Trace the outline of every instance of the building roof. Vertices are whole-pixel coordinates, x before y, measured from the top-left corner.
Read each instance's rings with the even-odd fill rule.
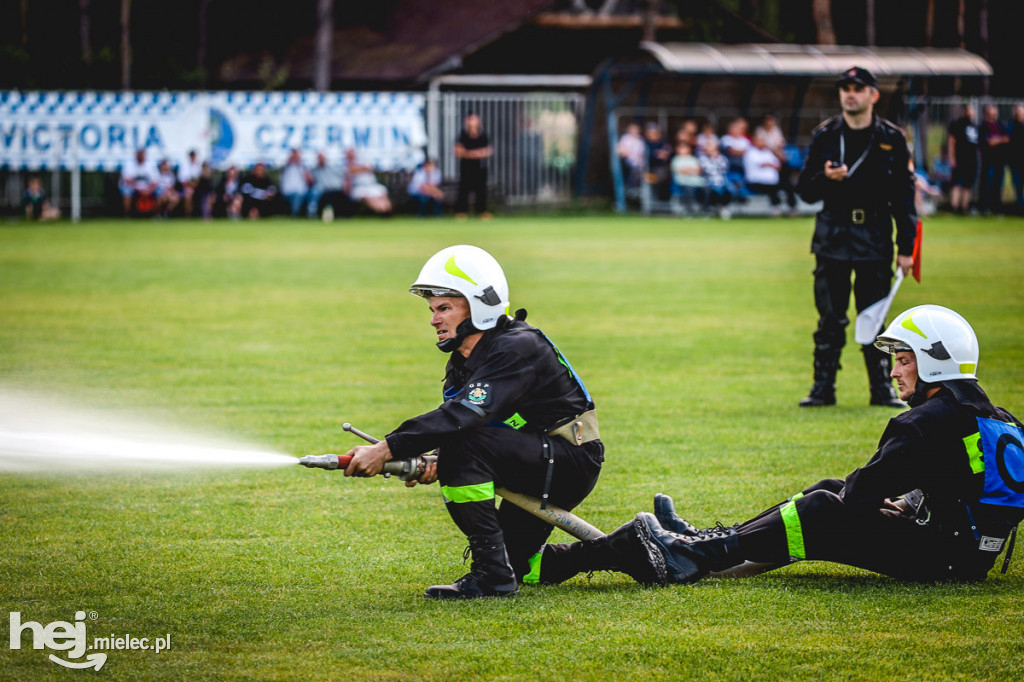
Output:
[[[877,77],[936,76],[992,76],[994,70],[984,58],[961,49],[772,44],[715,45],[704,43],[660,43],[644,41],[639,44],[665,70],[678,73],[699,74],[832,77],[855,65],[868,69]]]

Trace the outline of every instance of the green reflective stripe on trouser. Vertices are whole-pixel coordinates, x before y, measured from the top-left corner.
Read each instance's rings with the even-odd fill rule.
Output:
[[[523,584],[538,584],[540,580],[542,552],[539,552],[532,555],[528,560],[530,570],[528,574],[523,577]]]
[[[963,440],[967,452],[972,473],[976,474],[985,472],[985,466],[982,452],[980,448],[981,433],[979,432],[966,437]]]
[[[792,497],[779,509],[785,526],[789,555],[795,559],[806,559],[802,529],[796,506],[796,500],[803,496],[802,492]]]
[[[476,502],[494,499],[495,495],[494,481],[473,485],[461,486],[442,486],[441,491],[446,501],[457,503]]]

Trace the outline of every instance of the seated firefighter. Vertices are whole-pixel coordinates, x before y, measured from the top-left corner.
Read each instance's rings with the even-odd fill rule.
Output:
[[[671,498],[659,494],[655,499],[655,514],[643,513],[624,527],[645,526],[648,542],[619,546],[600,561],[625,566],[645,561],[652,545],[664,560],[668,583],[692,583],[711,573],[732,571],[738,577],[747,561],[747,575],[802,560],[830,561],[862,568],[908,581],[983,581],[1007,543],[1006,569],[1019,522],[1024,518],[1024,447],[1020,422],[1004,409],[994,406],[977,382],[978,342],[972,327],[954,311],[935,305],[922,305],[903,312],[878,338],[875,345],[895,356],[892,374],[911,409],[890,420],[872,459],[844,479],[825,479],[739,525],[699,530],[676,515]],[[582,562],[581,571],[605,567]],[[582,553],[588,542],[575,543],[576,551]]]
[[[353,447],[346,476],[374,476],[390,459],[406,459],[437,448],[437,460],[418,479],[421,484],[439,480],[449,516],[467,537],[473,561],[470,573],[451,584],[430,586],[425,595],[431,598],[505,597],[517,594],[519,582],[535,582],[548,570],[560,570],[561,552],[543,547],[553,526],[508,502],[496,507],[495,490],[502,488],[540,498],[569,511],[579,504],[596,485],[604,458],[604,447],[599,435],[594,403],[578,375],[544,333],[525,323],[525,309],[509,317],[509,287],[500,265],[490,254],[472,245],[446,247],[428,260],[409,291],[428,300],[439,350],[451,354],[446,369],[442,404],[436,409],[405,421],[376,445]],[[628,529],[602,545],[649,547],[641,542],[644,529]]]

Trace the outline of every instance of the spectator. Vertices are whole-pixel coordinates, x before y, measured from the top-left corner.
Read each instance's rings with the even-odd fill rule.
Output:
[[[250,219],[265,217],[273,213],[274,204],[278,195],[278,189],[269,176],[264,163],[259,162],[254,165],[249,176],[242,181],[240,190],[242,195],[242,212]]]
[[[623,167],[627,192],[635,196],[641,186],[646,160],[646,145],[642,136],[640,126],[636,123],[630,123],[620,138],[617,145],[617,152]]]
[[[136,151],[135,157],[124,164],[122,168],[119,183],[119,188],[123,204],[124,215],[129,216],[134,213],[149,214],[156,210],[156,200],[154,196],[157,187],[158,171],[155,165],[147,159],[147,154],[145,148],[141,148]]]
[[[385,186],[378,182],[372,168],[362,164],[357,160],[355,149],[349,148],[346,152],[346,168],[348,187],[347,194],[352,201],[366,205],[373,212],[379,214],[390,214],[393,209]]]
[[[982,213],[987,214],[1001,211],[1001,196],[1006,160],[1006,150],[1009,140],[1006,130],[998,118],[998,108],[994,105],[985,105],[984,116],[980,128],[981,188],[979,195],[979,202]]]
[[[1024,104],[1018,104],[1014,106],[1012,119],[1009,125],[1009,142],[1007,146],[1008,156],[1008,165],[1010,169],[1015,198],[1014,210],[1019,215],[1024,215]]]
[[[785,193],[787,204],[791,213],[795,212],[796,203],[794,175],[798,173],[803,163],[790,163],[791,152],[787,152],[786,140],[780,128],[774,115],[768,114],[763,117],[761,125],[755,130],[755,137],[760,134],[764,137],[767,148],[771,150],[780,161],[779,176],[779,188]]]
[[[189,150],[186,160],[179,166],[177,179],[180,187],[184,213],[185,217],[191,217],[194,212],[194,203],[197,187],[200,181],[202,170],[202,165],[198,160],[196,150]]]
[[[660,200],[668,200],[671,189],[671,174],[670,165],[673,152],[671,145],[665,140],[657,123],[650,122],[645,125],[644,135],[647,148],[647,168],[646,181],[650,186],[656,198]]]
[[[226,171],[217,187],[214,200],[214,214],[223,215],[231,219],[238,220],[242,215],[244,197],[241,190],[242,184],[237,166],[232,165]]]
[[[459,181],[456,205],[456,218],[464,219],[467,214],[470,193],[474,195],[476,214],[481,218],[486,220],[491,218],[491,214],[487,211],[487,168],[486,161],[493,153],[487,134],[483,131],[481,119],[476,113],[469,113],[465,118],[464,127],[455,146],[455,155],[459,160]]]
[[[726,176],[728,167],[728,160],[721,154],[718,143],[710,142],[705,150],[706,154],[699,158],[703,176],[706,180],[705,201],[705,207],[708,211],[713,206],[718,207],[719,216],[724,219],[730,219],[731,213],[728,207],[732,199],[732,193]]]
[[[344,166],[329,164],[325,153],[319,152],[317,158],[317,165],[312,169],[313,185],[310,192],[310,206],[315,206],[325,222],[331,222],[337,214],[348,208],[349,202],[345,190],[346,175]]]
[[[162,159],[158,165],[158,175],[157,186],[153,196],[156,198],[158,214],[162,217],[169,217],[180,202],[181,196],[177,188],[177,176],[168,159]]]
[[[22,208],[24,216],[28,220],[48,221],[60,218],[60,209],[51,206],[39,176],[29,176],[27,186],[22,201]]]
[[[193,200],[199,203],[202,220],[209,220],[212,218],[213,206],[216,196],[213,180],[213,173],[212,168],[207,161],[203,161],[200,165],[200,170],[199,175],[195,182],[194,189],[192,194]]]
[[[720,143],[719,138],[715,131],[714,125],[709,120],[701,126],[700,133],[697,135],[695,149],[697,156],[700,157],[707,155],[707,148],[713,144],[717,147]]]
[[[672,180],[672,208],[674,213],[681,214],[685,209],[685,213],[693,213],[695,203],[701,191],[707,183],[703,176],[700,162],[693,152],[692,146],[685,142],[678,142],[676,146],[676,153],[671,162]]]
[[[408,186],[408,194],[418,202],[418,215],[421,217],[425,216],[428,210],[435,216],[441,215],[444,193],[440,187],[442,180],[442,174],[435,161],[428,157],[422,165],[415,170]]]
[[[725,135],[720,140],[721,151],[728,161],[728,169],[726,177],[731,189],[737,198],[744,200],[748,194],[745,179],[743,158],[747,149],[752,145],[748,135],[748,123],[742,116],[730,122]]]
[[[747,188],[752,192],[767,195],[773,208],[773,212],[778,215],[780,211],[779,207],[781,203],[779,196],[781,177],[782,162],[774,151],[768,147],[764,134],[759,133],[754,136],[752,145],[746,152],[744,156],[744,173]],[[791,210],[795,208],[795,197],[789,196],[789,206]]]
[[[966,104],[962,115],[950,123],[948,130],[947,146],[951,169],[951,181],[950,198],[951,208],[954,212],[965,213],[970,209],[973,188],[978,174],[979,130],[975,122],[976,112],[972,104]]]
[[[314,217],[316,212],[316,204],[309,199],[310,190],[313,180],[312,175],[303,165],[299,149],[292,149],[280,177],[280,190],[289,208],[289,213],[293,218],[300,215],[305,206],[308,217]]]
[[[915,188],[915,208],[918,216],[934,214],[937,201],[942,197],[941,189],[937,186],[932,184],[925,169],[921,168],[916,168],[912,159],[909,165],[911,170],[914,174]]]
[[[692,119],[685,119],[681,124],[676,134],[675,143],[677,146],[681,141],[686,143],[691,147],[691,151],[695,147],[698,130],[697,122]]]

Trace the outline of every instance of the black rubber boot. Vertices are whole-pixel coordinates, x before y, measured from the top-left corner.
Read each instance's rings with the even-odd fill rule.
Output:
[[[510,597],[518,594],[517,581],[506,552],[502,532],[491,535],[483,535],[469,536],[469,548],[472,555],[471,572],[449,585],[435,585],[428,588],[425,596],[429,598],[449,599],[453,598]]]
[[[580,573],[598,570],[607,570],[625,573],[639,583],[646,586],[667,584],[666,567],[660,551],[652,542],[646,525],[635,518],[609,534],[599,538],[573,543],[569,545],[550,545],[545,548],[541,561],[540,582],[546,584],[558,584]]]
[[[800,401],[799,407],[814,407],[835,405],[836,401],[835,394],[835,381],[837,372],[841,367],[839,362],[841,351],[816,349],[814,355],[814,383],[807,397]]]
[[[674,507],[674,503],[671,497],[659,493],[654,496],[654,514],[660,524],[664,529],[681,535],[694,536],[698,536],[698,529],[677,515]]]
[[[739,554],[739,539],[734,528],[722,528],[720,533],[705,538],[676,534],[662,528],[654,514],[642,513],[636,517],[647,526],[652,540],[665,559],[669,583],[692,583],[714,571],[722,571],[741,564],[745,561]]]
[[[901,409],[908,406],[899,397],[892,384],[891,373],[891,357],[873,346],[865,345],[862,350],[869,380],[870,394],[870,404],[874,406],[881,406]]]

